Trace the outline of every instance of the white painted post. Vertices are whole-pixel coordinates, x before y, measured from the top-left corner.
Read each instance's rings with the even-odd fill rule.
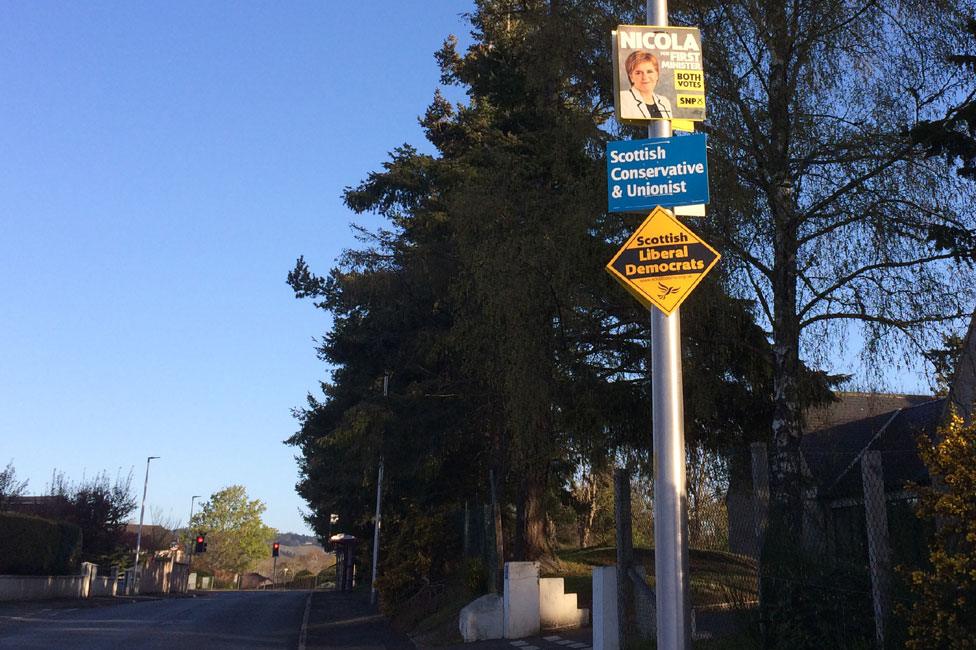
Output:
[[[592,644],[593,650],[619,650],[617,606],[617,567],[613,566],[606,567],[594,567],[592,572],[593,588],[593,621]]]
[[[504,566],[503,615],[504,638],[516,639],[540,633],[540,611],[539,566],[538,562],[506,562]]]

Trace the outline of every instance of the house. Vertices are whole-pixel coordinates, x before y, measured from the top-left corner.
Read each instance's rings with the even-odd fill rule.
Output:
[[[63,495],[39,495],[37,496],[11,496],[6,499],[6,509],[12,511],[54,520],[64,519],[71,511],[72,506],[70,501]]]
[[[251,573],[246,573],[242,576],[240,586],[241,589],[264,589],[272,586],[272,580],[256,572],[249,572]]]
[[[161,526],[148,524],[143,524],[140,545],[141,551],[152,552],[170,549],[173,543],[178,540],[178,535],[173,531]],[[122,531],[121,544],[123,548],[134,552],[138,540],[139,524],[127,523]]]
[[[946,412],[947,398],[917,402],[914,396],[889,396],[895,401],[901,397],[907,406],[836,424],[805,435],[801,441],[803,469],[808,482],[805,492],[804,539],[808,549],[834,557],[858,561],[868,557],[868,521],[865,509],[865,490],[862,463],[869,452],[877,452],[880,462],[880,475],[883,488],[887,521],[888,543],[894,564],[918,564],[924,557],[927,532],[913,513],[916,495],[908,488],[909,484],[929,484],[929,475],[917,452],[919,436],[934,436]]]
[[[899,447],[904,458],[885,472],[894,491],[896,484],[903,487],[906,480],[916,480],[923,477],[903,466],[911,457],[918,461],[914,468],[921,467],[914,445],[914,431],[921,422],[940,414],[945,400],[936,400],[933,396],[855,392],[838,392],[830,404],[809,409],[804,415],[805,433],[801,443],[801,460],[807,481],[806,539],[811,546],[820,546],[838,541],[853,553],[864,545],[844,540],[858,535],[858,529],[836,536],[827,527],[836,520],[857,516],[852,508],[859,496],[850,492],[855,486],[860,489],[860,454],[870,449]],[[765,514],[757,498],[755,483],[766,471],[758,466],[768,459],[764,444],[754,443],[751,473],[748,467],[750,460],[744,458],[746,477],[731,484],[726,498],[729,526],[729,545],[732,552],[758,558],[760,529],[764,526]],[[818,499],[833,499],[832,505],[817,505]],[[894,463],[893,457],[889,452],[885,462]],[[817,513],[823,507],[827,508],[826,513]],[[903,478],[907,471],[913,478]],[[939,404],[934,406],[925,406],[935,401]],[[833,511],[837,518],[828,517]]]
[[[939,399],[916,396],[889,396],[876,398],[875,411],[853,419],[840,416],[825,426],[804,436],[801,447],[804,474],[809,479],[804,517],[804,535],[807,546],[835,557],[857,559],[868,557],[870,542],[883,533],[890,564],[916,566],[926,557],[926,545],[931,531],[912,514],[916,498],[909,484],[928,485],[931,479],[918,454],[918,442],[926,437],[933,440],[953,410],[966,421],[972,421],[976,391],[976,317],[974,313],[947,396]],[[867,511],[869,486],[865,485],[865,476],[876,474],[884,497],[884,508],[873,515]],[[876,467],[868,472],[864,466],[868,456],[874,456]],[[852,414],[856,409],[839,407],[833,413]],[[883,523],[871,519],[883,518]]]

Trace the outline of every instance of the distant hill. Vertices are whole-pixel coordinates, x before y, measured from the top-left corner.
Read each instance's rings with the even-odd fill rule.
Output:
[[[311,544],[315,545],[319,545],[319,541],[316,537],[312,536],[293,533],[279,533],[276,539],[280,544],[290,546],[299,546]]]
[[[280,554],[277,561],[278,579],[287,581],[289,575],[293,576],[303,569],[315,574],[335,564],[335,557],[331,550],[327,552],[319,545],[314,537],[292,533],[279,534],[277,540],[280,544]],[[274,564],[270,546],[265,556],[257,564],[253,571],[270,578]]]

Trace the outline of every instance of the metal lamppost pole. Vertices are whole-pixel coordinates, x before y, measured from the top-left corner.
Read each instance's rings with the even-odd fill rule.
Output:
[[[159,457],[151,456],[147,458],[147,464],[144,483],[144,488],[141,505],[139,525],[137,535],[137,543],[135,551],[134,566],[133,573],[136,586],[140,581],[140,577],[139,556],[141,545],[142,528],[144,519],[145,503],[148,485],[149,467],[151,460],[161,458]]]
[[[679,650],[691,647],[690,601],[687,525],[687,499],[680,336],[680,312],[677,308],[670,317],[657,309],[650,309],[654,468],[654,526],[657,627],[657,647]],[[668,26],[668,0],[646,0],[647,25]],[[667,120],[654,120],[648,127],[648,137],[671,137],[671,123]]]
[[[189,582],[189,576],[191,572],[193,555],[194,555],[194,536],[192,532],[192,519],[195,499],[200,498],[202,495],[191,495],[191,505],[189,518],[187,524],[188,540],[188,544],[187,548],[188,552],[188,560],[187,577]]]

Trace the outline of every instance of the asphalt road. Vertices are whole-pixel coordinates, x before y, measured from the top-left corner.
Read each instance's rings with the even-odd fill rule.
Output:
[[[305,591],[281,591],[277,592],[214,592],[194,598],[170,598],[96,607],[72,608],[0,608],[0,648],[83,648],[92,650],[115,648],[149,649],[182,647],[187,648],[298,648],[309,593]]]

